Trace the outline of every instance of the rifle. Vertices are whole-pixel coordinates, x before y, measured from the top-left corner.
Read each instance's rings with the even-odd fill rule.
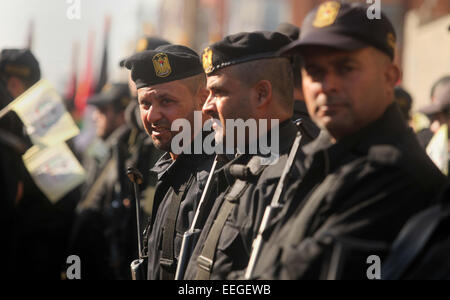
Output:
[[[201,230],[197,228],[199,221],[199,217],[201,213],[203,207],[211,191],[212,182],[212,178],[216,168],[218,160],[217,155],[214,161],[204,190],[195,215],[193,221],[189,230],[184,233],[179,257],[175,276],[175,280],[182,280],[187,267],[188,261],[193,251],[201,232]]]
[[[280,210],[284,206],[281,200],[281,196],[284,189],[285,184],[292,165],[299,149],[302,136],[301,132],[298,131],[281,176],[272,199],[271,204],[267,206],[257,236],[253,242],[252,246],[252,250],[249,262],[244,277],[246,280],[250,280],[252,278],[255,266],[261,252],[263,243],[263,234],[267,228],[271,219],[272,219],[276,212]],[[301,122],[296,122],[297,127],[301,126]]]
[[[140,217],[140,203],[138,185],[143,183],[143,176],[137,169],[133,168],[128,168],[127,175],[130,180],[133,184],[136,204],[137,234],[138,236],[138,251],[139,259],[134,260],[130,265],[132,278],[134,280],[145,280],[147,276],[146,275],[146,265],[147,257],[143,255],[142,250],[141,238]]]

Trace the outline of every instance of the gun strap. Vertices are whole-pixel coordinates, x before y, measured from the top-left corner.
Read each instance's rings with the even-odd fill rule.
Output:
[[[167,218],[166,218],[163,230],[162,253],[160,260],[161,272],[161,280],[172,280],[175,278],[176,266],[174,251],[174,240],[176,232],[175,230],[176,226],[177,219],[180,207],[182,201],[185,196],[186,192],[190,187],[192,183],[195,176],[191,175],[188,181],[182,185],[176,193],[173,189],[173,194],[171,198],[171,202],[169,206]]]
[[[450,211],[444,209],[441,204],[437,204],[418,214],[411,218],[404,226],[402,230],[394,242],[389,256],[382,266],[382,280],[400,280],[410,266],[413,265],[414,261],[425,247],[441,222],[450,215]]]
[[[214,224],[209,233],[203,249],[200,255],[197,260],[198,266],[197,274],[195,280],[209,280],[211,275],[212,268],[213,266],[215,253],[221,232],[227,220],[229,215],[236,204],[232,202],[225,200],[225,201],[220,210],[219,214],[214,223]]]
[[[250,182],[237,179],[225,197],[224,203],[222,205],[204,244],[202,251],[197,261],[197,271],[196,280],[209,280],[211,276],[216,250],[222,231],[229,216],[233,209],[236,205],[238,200],[250,184]],[[247,165],[253,175],[259,175],[266,166],[261,164],[261,158],[254,155]]]

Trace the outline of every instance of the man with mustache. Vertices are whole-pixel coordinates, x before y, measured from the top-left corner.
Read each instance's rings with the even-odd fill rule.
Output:
[[[180,132],[172,131],[171,127],[173,122],[180,119],[188,120],[192,128],[194,128],[194,111],[200,111],[208,95],[206,88],[206,78],[198,56],[194,51],[187,47],[176,45],[163,45],[154,50],[148,50],[134,55],[126,60],[125,65],[131,72],[131,77],[136,85],[141,117],[145,130],[152,138],[154,145],[158,148],[167,152],[160,159],[152,170],[157,174],[158,179],[154,199],[152,217],[145,232],[144,246],[148,255],[148,279],[160,279],[167,280],[174,279],[181,242],[182,235],[189,227],[200,198],[215,156],[203,154],[197,154],[177,153],[172,146],[172,140]],[[201,137],[201,133],[191,133],[191,140]],[[207,119],[203,114],[202,123]]]
[[[291,120],[293,113],[293,82],[292,67],[288,59],[277,57],[277,51],[292,42],[286,35],[276,32],[248,32],[229,36],[205,49],[203,53],[203,64],[207,77],[207,84],[210,94],[203,108],[204,112],[213,118],[218,119],[225,129],[216,131],[216,141],[229,142],[231,133],[225,123],[231,120],[241,119],[245,121],[255,120],[258,125],[265,121],[269,123],[268,128],[258,127],[258,135],[247,137],[245,145],[241,145],[242,152],[215,173],[217,194],[211,197],[214,204],[189,262],[184,279],[213,280],[226,279],[231,273],[244,270],[250,257],[253,239],[256,235],[266,207],[274,194],[278,182],[297,134],[298,129]],[[261,148],[257,148],[256,153],[252,153],[249,146],[256,141],[275,134],[279,132],[279,160],[270,165],[265,165],[260,161],[264,156]],[[310,141],[308,136],[304,135],[301,142],[305,144]],[[246,132],[246,128],[239,128],[234,132]],[[280,125],[272,124],[276,119]]]
[[[446,179],[433,164],[422,149],[412,131],[407,125],[394,99],[394,87],[400,76],[400,71],[393,61],[395,50],[395,32],[390,22],[383,13],[381,19],[370,20],[367,16],[368,6],[360,3],[348,4],[330,0],[309,13],[303,24],[300,39],[284,49],[283,54],[297,53],[302,55],[303,61],[302,73],[304,94],[310,115],[323,131],[315,141],[304,147],[303,151],[307,157],[300,167],[304,175],[291,185],[285,195],[287,216],[266,235],[266,241],[252,278],[265,279],[375,279],[377,272],[371,273],[370,258],[376,255],[383,260],[385,253],[408,218],[430,205]]]

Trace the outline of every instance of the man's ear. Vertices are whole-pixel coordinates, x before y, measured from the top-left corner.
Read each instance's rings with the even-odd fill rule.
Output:
[[[385,75],[385,79],[389,86],[393,88],[396,86],[401,78],[402,75],[399,67],[394,63],[391,63],[386,66]]]
[[[272,98],[272,85],[270,81],[266,80],[261,80],[254,86],[254,90],[256,94],[257,106],[260,107],[268,105],[271,102]]]

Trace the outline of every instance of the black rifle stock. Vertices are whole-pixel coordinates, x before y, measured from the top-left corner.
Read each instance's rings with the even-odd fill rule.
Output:
[[[182,280],[184,276],[190,256],[191,256],[193,251],[201,232],[201,230],[197,228],[200,214],[205,203],[208,198],[211,191],[211,184],[214,173],[216,168],[217,162],[217,155],[213,164],[204,190],[191,226],[189,230],[183,234],[182,244],[178,261],[176,273],[175,280]]]
[[[134,188],[136,211],[137,226],[138,244],[138,252],[139,258],[133,261],[130,266],[132,278],[134,280],[146,280],[146,263],[147,259],[144,256],[142,252],[141,234],[140,221],[140,206],[139,189],[138,185],[143,183],[143,176],[137,169],[133,168],[128,168],[127,175],[130,180],[133,184]]]
[[[273,197],[270,205],[268,205],[265,211],[257,236],[253,242],[252,246],[252,250],[248,266],[245,273],[244,278],[248,280],[252,278],[254,270],[262,248],[263,242],[263,234],[268,226],[269,222],[278,210],[284,206],[281,200],[281,196],[284,189],[285,184],[292,165],[299,149],[302,136],[300,131],[298,131],[290,152],[284,169],[277,186]],[[301,126],[298,122],[296,126]]]

